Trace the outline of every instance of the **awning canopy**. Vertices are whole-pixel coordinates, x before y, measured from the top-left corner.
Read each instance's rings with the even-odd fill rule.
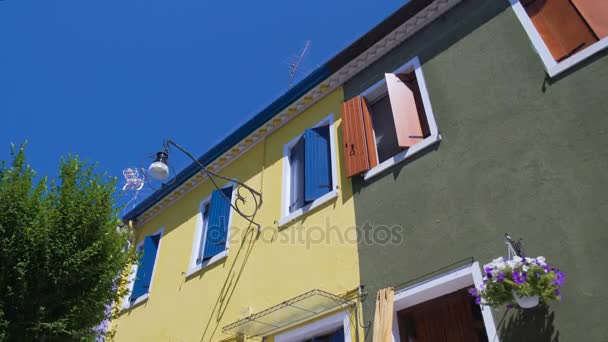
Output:
[[[224,333],[247,336],[247,337],[266,336],[274,332],[305,321],[337,309],[351,306],[356,303],[343,298],[321,290],[315,289],[288,300],[226,326],[222,329]]]

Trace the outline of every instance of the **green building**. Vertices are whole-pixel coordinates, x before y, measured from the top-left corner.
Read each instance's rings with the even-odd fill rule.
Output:
[[[358,248],[361,283],[369,297],[363,304],[363,322],[373,321],[377,290],[387,287],[395,287],[394,340],[409,341],[607,341],[608,272],[605,263],[608,258],[608,115],[608,61],[606,57],[608,12],[602,1],[538,0],[534,1],[480,0],[447,1],[412,0],[388,20],[414,24],[432,6],[454,3],[453,7],[343,85],[346,104],[367,105],[374,132],[360,135],[358,143],[368,147],[361,157],[352,149],[351,170],[357,225],[371,229],[373,239],[359,239]],[[526,256],[544,256],[568,275],[561,301],[526,310],[477,308],[465,292],[480,277],[479,268],[496,257],[508,255],[503,238],[505,233],[523,240]],[[404,119],[390,115],[391,109],[414,104],[419,111],[419,131],[399,131]],[[414,82],[418,93],[408,105],[392,99],[407,82]],[[345,146],[348,150],[351,133],[344,131]]]

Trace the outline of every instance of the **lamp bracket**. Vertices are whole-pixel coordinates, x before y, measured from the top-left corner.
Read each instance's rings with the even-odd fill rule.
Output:
[[[224,176],[209,170],[195,157],[180,145],[171,140],[166,140],[163,144],[164,153],[169,154],[170,148],[171,146],[176,148],[186,155],[195,162],[200,169],[199,172],[208,177],[216,189],[222,190],[215,179],[220,179],[237,184],[236,185],[235,194],[235,200],[233,204],[231,199],[226,196],[223,191],[219,191],[221,195],[239,215],[249,222],[257,227],[259,233],[261,229],[261,225],[254,221],[257,212],[262,204],[262,194],[249,186],[233,178]],[[252,198],[254,202],[253,210],[250,212],[243,211],[239,206],[246,205],[248,196]],[[242,191],[248,192],[245,195]]]

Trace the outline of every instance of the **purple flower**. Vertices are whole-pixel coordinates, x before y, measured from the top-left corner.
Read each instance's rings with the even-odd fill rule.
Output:
[[[561,294],[561,291],[558,289],[555,290],[555,295],[558,296]]]
[[[488,278],[492,278],[492,270],[494,270],[490,267],[485,267],[484,270],[486,274],[486,275]]]
[[[547,265],[543,265],[545,266],[542,266],[546,274],[547,273],[551,270],[551,267]]]
[[[498,274],[497,279],[498,282],[503,282],[505,277],[506,277],[506,274],[502,272]]]
[[[471,296],[475,297],[475,302],[476,304],[480,304],[481,302],[481,297],[479,292],[477,288],[472,288],[468,290],[468,292]]]
[[[513,304],[511,303],[510,303],[506,305],[506,308],[509,309],[513,308]]]
[[[557,285],[558,286],[562,286],[565,280],[565,273],[562,272],[558,270],[555,273],[556,277],[557,278],[553,280],[553,284]]]
[[[518,270],[513,270],[512,272],[512,276],[513,280],[516,284],[521,285],[525,283],[527,279],[527,274],[522,272]]]

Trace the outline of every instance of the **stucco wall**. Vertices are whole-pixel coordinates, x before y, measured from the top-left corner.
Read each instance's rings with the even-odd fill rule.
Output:
[[[325,227],[327,220],[338,229],[355,226],[350,179],[344,177],[344,172],[338,171],[339,193],[337,198],[296,221],[293,225],[279,228],[276,222],[280,220],[283,146],[310,127],[334,112],[336,137],[340,136],[340,107],[343,97],[342,90],[338,89],[272,134],[222,171],[223,175],[236,178],[263,193],[263,204],[255,219],[264,226],[258,239],[252,239],[254,229],[245,233],[247,225],[243,219],[233,213],[229,253],[226,259],[188,278],[183,275],[187,272],[195,231],[195,225],[200,203],[213,189],[209,182],[205,182],[137,230],[138,241],[161,227],[165,227],[149,298],[146,302],[123,313],[113,324],[117,331],[116,341],[217,341],[231,337],[220,332],[223,326],[313,289],[320,289],[336,294],[341,294],[356,288],[359,284],[356,242],[348,243],[333,239],[315,243],[306,239],[312,227]],[[342,158],[338,157],[337,163],[339,171]],[[303,240],[296,240],[300,233]]]
[[[505,232],[524,239],[526,253],[533,256],[542,255],[567,273],[563,302],[553,304],[546,310],[540,309],[517,315],[508,314],[501,323],[504,311],[495,311],[494,317],[503,341],[608,341],[608,296],[606,262],[608,255],[608,102],[606,82],[608,78],[608,59],[605,52],[555,80],[547,80],[540,59],[535,53],[521,25],[506,1],[465,0],[459,6],[363,72],[345,86],[345,99],[355,96],[416,55],[420,57],[436,120],[443,139],[439,146],[416,159],[396,167],[369,182],[357,178],[353,184],[357,222],[403,226],[403,243],[388,245],[359,244],[361,282],[370,294],[364,305],[364,321],[373,320],[374,298],[377,289],[407,282],[470,256],[483,263],[507,253],[502,238]]]

